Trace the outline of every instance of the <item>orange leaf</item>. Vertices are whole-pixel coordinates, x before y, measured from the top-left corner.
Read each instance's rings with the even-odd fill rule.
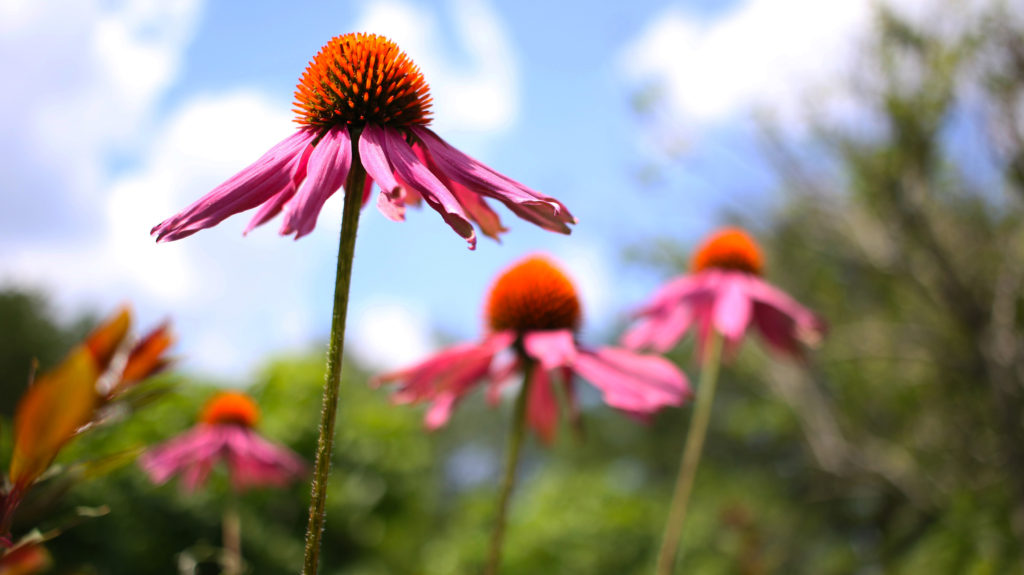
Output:
[[[128,387],[153,375],[170,365],[170,360],[162,355],[173,343],[174,339],[170,332],[169,324],[164,322],[141,339],[134,347],[130,353],[119,381],[109,395],[111,397],[116,396]]]
[[[10,549],[0,557],[0,575],[32,575],[42,572],[52,565],[52,561],[49,554],[41,544],[31,543],[22,544]]]
[[[54,369],[41,375],[22,397],[15,412],[14,421],[15,442],[10,465],[10,478],[16,488],[25,488],[46,470],[64,444],[72,438],[77,429],[90,421],[97,401],[96,382],[101,372],[94,355],[88,346],[77,346],[62,363]]]
[[[126,307],[122,307],[115,315],[93,330],[89,335],[84,344],[94,358],[100,372],[105,371],[127,334],[131,324],[131,311]]]

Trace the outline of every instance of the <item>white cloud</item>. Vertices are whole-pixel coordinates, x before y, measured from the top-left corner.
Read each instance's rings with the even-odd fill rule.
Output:
[[[379,370],[391,370],[408,366],[426,359],[436,348],[426,315],[418,308],[407,302],[392,298],[380,298],[365,302],[361,302],[351,323],[349,342],[353,353],[358,360],[368,367]]]
[[[148,229],[188,205],[295,130],[286,105],[249,88],[189,98],[161,118],[158,105],[176,79],[203,0],[134,0],[112,4],[100,2],[0,2],[0,64],[20,80],[0,90],[0,121],[6,127],[0,145],[0,175],[16,193],[0,195],[0,280],[36,285],[52,293],[63,310],[107,309],[127,298],[147,321],[170,315],[180,339],[176,350],[188,368],[236,378],[268,355],[306,347],[313,341],[327,338],[321,311],[329,308],[329,285],[320,286],[324,262],[334,262],[338,242],[334,233],[312,234],[299,246],[276,235],[277,221],[242,238],[246,214],[201,233],[202,240],[154,244]],[[396,37],[425,70],[438,102],[448,103],[436,109],[439,124],[486,136],[509,126],[515,120],[518,99],[516,62],[500,22],[483,0],[455,0],[453,25],[440,26],[432,14],[399,4],[374,5],[366,14],[367,23],[382,18],[390,24],[373,27]],[[354,327],[353,346],[371,364],[385,368],[420,359],[433,348],[425,317],[398,301],[372,305],[372,318]],[[317,226],[336,231],[340,223],[340,195],[329,199]],[[455,56],[440,49],[449,34],[457,39]]]
[[[680,118],[696,127],[731,120],[753,111],[772,111],[783,125],[800,130],[808,104],[830,101],[825,113],[848,118],[851,103],[844,93],[856,65],[855,56],[864,46],[874,17],[875,3],[862,0],[748,0],[722,16],[710,20],[698,18],[674,8],[661,13],[622,53],[619,64],[623,74],[630,82],[661,82],[667,90],[671,108]],[[933,0],[892,0],[885,3],[916,22],[929,17],[940,3]],[[943,14],[951,21],[957,19],[947,11]]]
[[[152,114],[164,91],[177,77],[183,52],[193,33],[201,0],[135,0],[113,3],[68,0],[64,1],[4,3],[0,27],[0,66],[8,80],[0,94],[0,122],[5,128],[0,145],[0,176],[12,191],[0,197],[0,242],[25,234],[61,234],[68,238],[87,232],[86,216],[95,215],[104,192],[102,184],[113,155],[136,146],[151,124]]]
[[[383,0],[368,5],[355,29],[381,34],[395,41],[422,70],[433,95],[435,125],[442,134],[451,131],[499,133],[515,124],[519,103],[519,67],[517,57],[500,18],[485,0],[450,0],[448,13],[453,17],[453,26],[440,26],[435,11],[398,0]],[[444,49],[453,39],[458,50],[457,56]]]

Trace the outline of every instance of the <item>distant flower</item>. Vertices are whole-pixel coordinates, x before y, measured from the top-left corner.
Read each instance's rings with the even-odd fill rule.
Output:
[[[557,385],[561,387],[571,414],[576,411],[573,375],[578,375],[600,390],[607,404],[635,415],[648,415],[665,406],[682,404],[690,393],[685,375],[664,358],[641,355],[619,348],[587,349],[575,342],[581,319],[580,303],[574,285],[551,261],[534,255],[519,262],[499,276],[491,290],[485,310],[491,332],[480,342],[452,347],[415,366],[375,378],[375,383],[400,382],[401,386],[393,398],[400,403],[426,401],[432,404],[426,415],[426,424],[431,430],[446,423],[456,402],[480,383],[488,384],[488,400],[496,404],[501,389],[515,373],[523,372],[525,362],[535,362],[527,403],[527,421],[542,439],[549,442],[554,438],[559,410]],[[511,350],[511,358],[501,360]]]
[[[140,460],[141,465],[155,483],[164,483],[173,475],[180,474],[185,488],[191,492],[203,484],[216,464],[221,461],[226,465],[232,486],[239,491],[250,487],[269,486],[282,486],[306,473],[306,464],[289,449],[271,443],[259,435],[253,428],[259,417],[258,407],[247,395],[236,392],[223,392],[214,396],[205,406],[200,416],[200,422],[190,430],[145,453]]]
[[[474,221],[485,235],[497,239],[506,230],[484,197],[502,202],[517,215],[548,230],[569,234],[574,218],[559,201],[536,192],[500,174],[452,147],[429,129],[431,97],[422,73],[394,43],[379,35],[351,33],[333,38],[314,58],[305,71],[295,93],[299,130],[194,204],[152,229],[158,241],[174,241],[215,225],[233,214],[260,207],[245,232],[284,212],[281,234],[299,238],[311,232],[326,200],[345,183],[354,159],[359,161],[381,190],[377,206],[387,218],[402,222],[406,204],[424,200],[460,235],[475,247]],[[356,190],[366,201],[370,195],[370,178],[364,190]],[[358,157],[353,157],[352,140],[358,140]]]
[[[814,344],[823,336],[825,325],[820,318],[778,289],[761,279],[762,257],[757,244],[742,229],[726,228],[712,235],[698,250],[692,261],[693,273],[674,279],[659,289],[647,304],[636,313],[638,322],[623,338],[623,344],[632,349],[650,348],[661,353],[671,349],[691,327],[696,328],[698,349],[704,349],[713,329],[721,334],[728,348],[736,349],[750,326],[756,327],[771,348],[784,354],[799,357],[802,351],[801,344]]]

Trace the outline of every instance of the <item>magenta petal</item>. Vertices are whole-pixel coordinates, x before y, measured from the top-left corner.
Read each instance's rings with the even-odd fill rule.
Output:
[[[314,148],[309,157],[307,169],[307,177],[285,209],[285,214],[281,232],[282,236],[295,233],[296,240],[310,233],[314,228],[319,214],[326,200],[344,184],[351,165],[351,144],[346,127],[332,129],[325,134]],[[360,189],[351,193],[361,193]]]
[[[308,160],[313,150],[313,146],[307,146],[304,150],[296,167],[291,181],[287,187],[262,205],[244,230],[242,235],[246,235],[254,228],[267,222],[281,212],[283,207],[294,195],[296,191],[305,179],[307,170]]]
[[[690,394],[686,376],[671,363],[658,356],[639,355],[624,349],[604,348],[595,352],[581,352],[576,359],[575,370],[578,375],[602,391],[606,404],[620,409],[641,414],[651,413],[665,406],[681,404]]]
[[[405,403],[420,401],[431,401],[432,406],[427,415],[427,426],[441,425],[446,421],[454,404],[477,384],[488,379],[492,372],[492,362],[495,354],[511,345],[516,335],[510,332],[501,332],[490,336],[481,344],[464,344],[446,350],[410,368],[376,377],[371,383],[376,384],[399,381],[402,385],[393,397],[396,402]]]
[[[392,197],[397,197],[400,193],[401,187],[394,176],[392,166],[385,151],[386,140],[385,129],[374,124],[367,124],[360,135],[358,143],[361,163],[371,178],[376,182],[382,193]]]
[[[626,348],[635,350],[642,349],[650,349],[658,353],[664,353],[670,350],[683,336],[692,324],[694,319],[691,307],[687,305],[673,305],[644,317],[622,337],[622,343]]]
[[[752,304],[746,292],[748,274],[740,272],[728,272],[723,274],[715,299],[712,312],[714,326],[729,342],[740,342],[751,320]]]
[[[284,447],[276,445],[263,438],[253,430],[235,425],[223,425],[228,447],[227,463],[232,484],[238,491],[251,487],[270,486],[282,486],[306,474],[306,464],[292,451]]]
[[[566,224],[575,224],[576,220],[564,205],[552,198],[542,195],[495,171],[451,146],[428,128],[415,127],[411,130],[420,140],[441,171],[450,179],[476,193],[492,197],[502,202],[519,216],[552,231],[567,233],[571,231]]]
[[[394,176],[393,171],[384,150],[385,135],[384,129],[376,125],[368,124],[363,130],[359,139],[360,160],[369,175],[377,184],[381,191],[377,201],[378,210],[390,220],[399,222],[404,221],[405,213],[404,191]]]
[[[558,330],[554,331],[535,331],[526,333],[523,339],[524,346],[527,354],[540,362],[540,368],[544,370],[550,370],[560,367],[571,366],[577,355],[577,351],[572,332],[568,330]]]
[[[544,443],[550,444],[554,439],[557,431],[558,417],[558,403],[553,391],[551,378],[545,369],[537,369],[533,371],[532,380],[529,385],[527,403],[527,418],[530,425]]]
[[[181,239],[201,230],[216,225],[231,215],[257,207],[287,188],[302,156],[303,150],[314,140],[315,134],[307,130],[300,130],[275,146],[255,162],[217,187],[181,212],[154,227],[151,232],[159,242]]]
[[[476,240],[474,229],[458,200],[417,157],[399,132],[385,127],[385,146],[387,157],[401,181],[418,192],[433,209],[438,212],[453,230],[468,241],[471,249],[475,249]]]
[[[428,410],[424,420],[427,428],[431,430],[435,430],[445,425],[450,418],[455,403],[457,399],[456,393],[441,393],[436,397]]]

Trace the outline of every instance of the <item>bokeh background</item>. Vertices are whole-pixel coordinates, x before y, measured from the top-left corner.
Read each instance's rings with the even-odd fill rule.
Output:
[[[685,270],[694,242],[726,221],[746,226],[764,243],[769,278],[829,320],[830,335],[804,366],[773,360],[752,340],[724,375],[684,543],[687,568],[698,573],[1021,573],[1024,532],[1024,81],[1024,11],[1019,3],[976,0],[636,2],[614,6],[577,2],[361,2],[268,4],[190,0],[103,2],[0,1],[0,227],[0,370],[6,415],[24,386],[32,357],[52,366],[93,321],[120,302],[132,302],[145,324],[170,317],[178,337],[177,395],[75,444],[66,459],[156,442],[189,427],[200,404],[216,386],[246,387],[264,406],[263,432],[303,453],[312,454],[333,281],[341,198],[331,199],[313,234],[298,242],[278,237],[274,221],[243,238],[244,215],[173,244],[155,245],[147,231],[290,134],[292,89],[307,61],[330,37],[354,30],[390,35],[421,67],[433,91],[436,130],[461,149],[570,207],[580,222],[571,237],[556,236],[502,214],[510,231],[500,245],[483,238],[474,253],[430,210],[413,211],[402,225],[365,210],[356,251],[345,389],[325,548],[328,574],[471,573],[483,559],[506,421],[477,401],[461,407],[449,428],[426,435],[417,408],[391,406],[385,391],[366,388],[368,375],[420,359],[445,343],[479,336],[483,295],[496,272],[528,252],[545,251],[562,260],[583,292],[584,340],[597,345],[617,337],[629,312],[662,281]],[[555,447],[530,446],[513,507],[507,552],[507,573],[649,573],[690,410],[670,410],[645,427],[606,410],[588,396],[582,434],[564,428]],[[131,465],[75,487],[62,506],[109,504],[112,513],[66,532],[52,544],[57,573],[181,573],[182,556],[202,562],[218,542],[223,483],[189,497],[172,485],[154,489]],[[244,548],[253,573],[289,573],[300,563],[307,485],[288,491],[244,495]],[[686,344],[671,357],[694,374],[693,354]]]

